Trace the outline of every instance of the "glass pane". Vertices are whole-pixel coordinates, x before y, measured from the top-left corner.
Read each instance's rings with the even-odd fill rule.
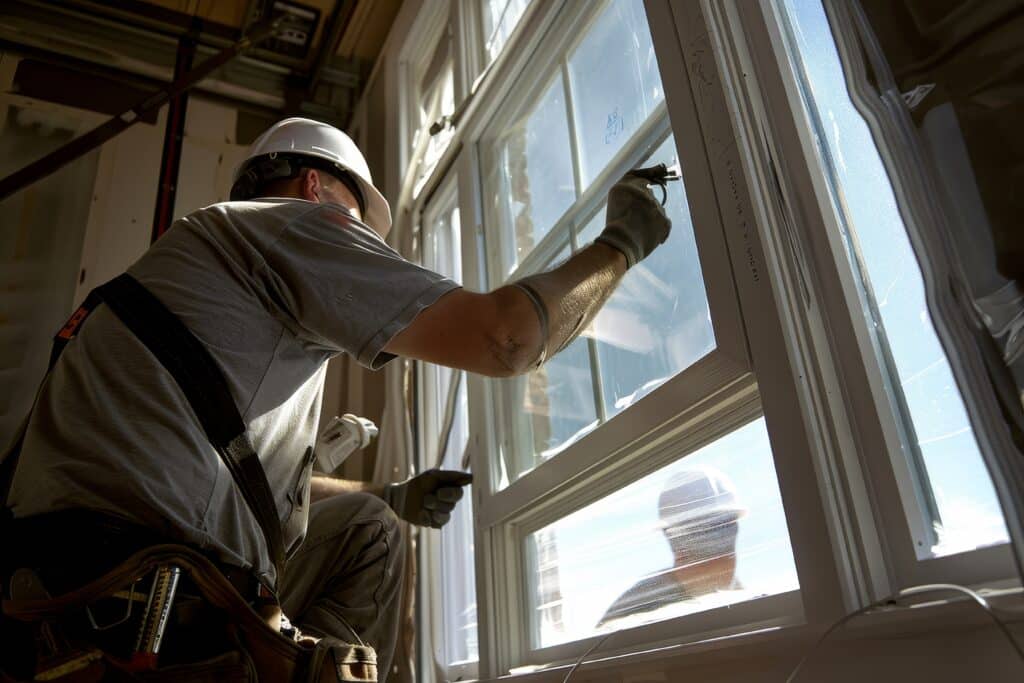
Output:
[[[489,60],[493,60],[501,51],[528,6],[531,0],[482,0],[482,7],[485,43]]]
[[[981,455],[960,394],[929,314],[921,270],[900,215],[889,179],[869,130],[852,103],[826,15],[819,2],[785,2],[799,62],[798,77],[805,79],[808,111],[820,150],[846,230],[849,257],[861,280],[865,317],[877,336],[881,362],[890,375],[892,396],[907,407],[902,417],[908,435],[911,464],[926,495],[919,502],[936,534],[930,553],[937,557],[1009,540],[996,495]]]
[[[630,270],[585,334],[597,340],[601,379],[607,417],[613,416],[698,360],[715,348],[715,339],[683,181],[669,184],[666,212],[673,222],[669,239],[642,262]],[[669,166],[679,166],[673,137],[669,136],[650,157],[638,165],[664,163]],[[580,233],[580,245],[590,244],[603,228],[605,213],[602,208]],[[660,197],[660,189],[654,188],[655,195]]]
[[[542,368],[526,375],[497,381],[504,402],[510,409],[507,413],[508,434],[513,435],[513,441],[504,452],[511,461],[505,463],[505,472],[512,474],[515,479],[525,474],[545,460],[557,454],[583,437],[599,425],[595,397],[590,352],[587,341],[582,336],[544,364]],[[571,254],[567,245],[553,260],[547,269],[566,260]]]
[[[445,661],[449,665],[461,664],[478,660],[478,644],[475,572],[475,559],[472,503],[468,492],[453,511],[451,519],[440,531],[441,542],[442,586]],[[468,403],[465,376],[458,390],[457,408],[448,444],[442,463],[443,468],[460,470],[469,436]]]
[[[605,166],[639,128],[663,97],[660,77],[642,0],[619,0],[611,3],[588,30],[587,35],[568,59],[574,115],[581,159],[584,186],[589,186]]]
[[[561,353],[550,360],[540,369],[524,376],[500,380],[503,398],[512,411],[508,418],[516,440],[509,451],[515,461],[507,468],[516,479],[545,460],[557,454],[595,428],[598,424],[591,370],[590,355],[586,340],[577,339]]]
[[[530,565],[528,591],[533,617],[533,647],[547,647],[608,632],[794,590],[799,586],[770,447],[763,419],[759,419],[626,487],[530,535],[525,542]]]
[[[454,127],[446,126],[432,136],[429,129],[444,117],[453,115],[455,109],[454,96],[454,71],[452,63],[448,61],[442,73],[430,90],[425,93],[420,105],[420,125],[417,135],[426,137],[425,148],[417,170],[417,181],[413,188],[414,196],[418,195],[450,143],[454,136]]]
[[[486,196],[488,200],[488,217],[502,239],[502,279],[515,268],[573,203],[576,198],[562,77],[558,75],[542,92],[539,98],[529,100],[533,106],[509,123],[494,137],[483,143],[483,167],[486,172]]]
[[[449,522],[440,530],[441,569],[439,578],[443,633],[436,641],[441,650],[438,654],[448,666],[476,661],[478,656],[472,504],[468,494],[456,507]],[[434,404],[423,408],[425,415],[436,416],[437,424],[432,427],[435,432],[442,429],[450,386],[453,381],[459,381],[451,428],[439,467],[461,470],[469,433],[468,399],[465,376],[449,368],[427,365],[428,385],[433,388],[428,399]],[[423,265],[457,281],[461,281],[461,232],[459,208],[456,204],[457,195],[453,193],[434,214],[430,209],[425,218]],[[436,466],[437,462],[428,462],[424,468]],[[436,447],[431,444],[429,450],[433,455]]]

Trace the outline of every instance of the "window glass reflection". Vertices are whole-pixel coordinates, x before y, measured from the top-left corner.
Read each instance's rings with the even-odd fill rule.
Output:
[[[530,535],[525,543],[531,569],[528,589],[533,615],[533,646],[547,647],[587,637],[798,589],[798,580],[764,419],[758,419],[668,466]]]

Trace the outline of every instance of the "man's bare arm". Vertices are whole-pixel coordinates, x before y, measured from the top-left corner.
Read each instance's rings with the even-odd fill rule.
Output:
[[[386,352],[466,370],[493,377],[505,377],[521,374],[533,368],[541,354],[542,345],[553,353],[551,334],[557,330],[579,330],[590,320],[617,285],[626,270],[626,259],[620,252],[606,245],[594,244],[582,250],[556,269],[544,274],[548,283],[541,295],[547,304],[548,339],[544,337],[537,309],[529,294],[517,286],[509,285],[488,293],[476,293],[463,290],[453,291],[422,312],[414,321],[387,344]]]
[[[383,496],[383,486],[368,482],[335,478],[322,475],[314,475],[311,480],[310,497],[312,503],[341,493],[366,492],[381,497]]]
[[[591,321],[614,290],[628,268],[642,260],[668,237],[671,224],[662,207],[649,191],[647,176],[629,173],[613,186],[609,194],[606,226],[595,242],[552,270],[527,277],[487,294],[456,290],[444,296],[424,311],[384,347],[385,352],[496,377],[505,377],[525,373],[567,346]],[[667,171],[664,167],[643,170],[663,174]]]

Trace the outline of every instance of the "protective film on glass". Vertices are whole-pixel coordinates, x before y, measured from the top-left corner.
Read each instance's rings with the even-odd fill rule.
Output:
[[[536,99],[530,99],[531,108],[505,126],[499,136],[483,145],[483,167],[487,173],[485,180],[486,195],[489,199],[488,218],[498,227],[501,238],[501,269],[504,276],[512,272],[550,230],[576,199],[572,160],[562,78],[558,74]]]
[[[527,593],[532,615],[532,647],[544,648],[600,634],[690,614],[798,589],[799,585],[764,419],[758,419],[628,486],[526,537],[526,554],[529,565]]]
[[[663,98],[662,86],[642,0],[619,0],[609,4],[588,29],[586,35],[568,58],[568,71],[584,187],[590,185],[613,157],[640,127]]]
[[[846,224],[848,256],[860,279],[868,326],[875,331],[883,369],[889,373],[890,393],[907,408],[902,418],[908,436],[911,466],[924,493],[918,504],[935,531],[931,548],[917,548],[926,555],[941,556],[1008,541],[1008,535],[994,488],[985,466],[960,393],[929,314],[923,277],[878,150],[868,127],[852,103],[828,20],[820,2],[785,2],[799,64],[797,76],[805,81],[806,104],[816,136],[842,219]]]

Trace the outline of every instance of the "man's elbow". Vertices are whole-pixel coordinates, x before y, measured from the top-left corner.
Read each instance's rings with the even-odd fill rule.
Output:
[[[510,334],[500,334],[494,336],[490,342],[490,361],[482,374],[496,378],[506,378],[525,374],[534,369],[540,354],[539,344],[531,344]]]
[[[487,353],[487,369],[483,374],[493,377],[510,377],[524,374],[534,369],[541,354],[543,340],[537,314],[531,301],[515,287],[505,287],[491,293],[488,298],[491,305],[488,325],[485,333]]]

